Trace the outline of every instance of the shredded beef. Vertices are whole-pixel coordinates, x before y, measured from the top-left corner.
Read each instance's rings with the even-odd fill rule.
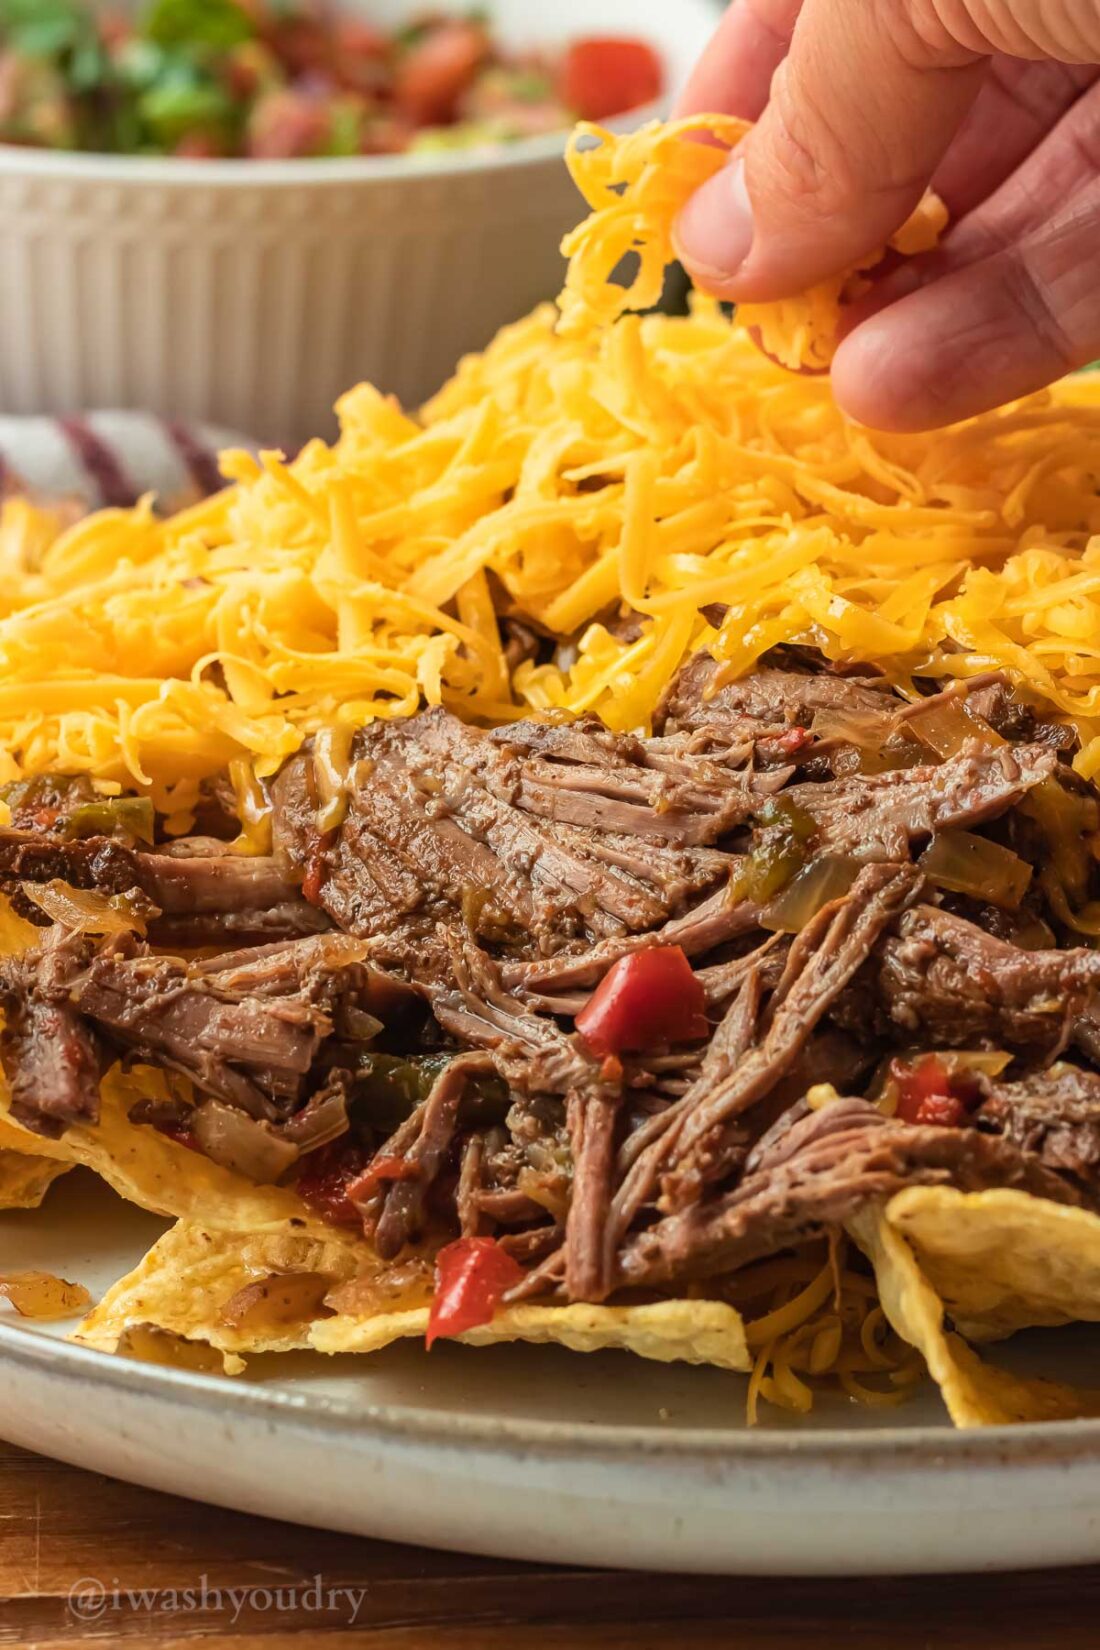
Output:
[[[763,1037],[725,1079],[717,1084],[686,1112],[683,1125],[677,1130],[672,1163],[679,1163],[704,1149],[709,1131],[744,1111],[771,1090],[797,1060],[814,1029],[869,954],[881,934],[915,898],[921,885],[920,876],[909,867],[871,866],[862,871],[848,896],[823,910],[796,939],[771,1002]]]
[[[1073,729],[1040,716],[1036,709],[1018,697],[1004,677],[998,677],[970,691],[967,705],[1002,737],[1013,741],[1036,742],[1048,745],[1053,749],[1069,753],[1076,749],[1078,741]]]
[[[799,673],[789,670],[763,668],[714,690],[721,667],[708,653],[697,653],[673,681],[654,717],[656,731],[666,733],[704,730],[729,741],[758,738],[764,730],[777,732],[791,726],[810,728],[817,710],[839,709],[881,719],[884,738],[892,718],[900,706],[884,677],[851,678],[825,673]]]
[[[343,937],[307,939],[242,959],[218,959],[218,965],[194,964],[152,953],[144,943],[125,938],[94,944],[72,938],[59,944],[55,927],[39,949],[5,963],[0,974],[9,1011],[6,1052],[20,1117],[42,1118],[49,1127],[96,1117],[96,1081],[101,1063],[90,1051],[101,1049],[145,1059],[190,1076],[199,1091],[263,1120],[287,1115],[299,1102],[319,1051],[346,996],[362,997],[366,988],[358,960],[362,949]],[[57,1049],[50,1054],[42,1039],[50,1027],[57,1036]]]
[[[743,681],[720,686],[716,661],[695,655],[667,691],[653,737],[613,732],[597,720],[517,722],[486,733],[439,709],[359,730],[340,797],[308,745],[271,782],[273,852],[247,859],[208,836],[145,849],[124,838],[67,839],[63,808],[86,803],[85,786],[31,799],[0,837],[0,885],[17,899],[28,881],[140,896],[150,935],[94,940],[51,927],[35,951],[0,961],[1,1051],[16,1118],[47,1134],[96,1121],[99,1072],[110,1059],[140,1059],[191,1078],[197,1099],[147,1102],[133,1119],[175,1134],[256,1180],[277,1179],[302,1158],[301,1191],[336,1220],[357,1212],[385,1261],[427,1238],[492,1233],[528,1270],[510,1297],[602,1302],[619,1289],[678,1289],[817,1236],[909,1184],[1018,1188],[1058,1202],[1100,1207],[1100,1075],[1086,1066],[1048,1066],[1072,1042],[1100,1067],[1100,950],[1027,946],[1067,936],[1080,908],[1100,895],[1085,812],[1059,805],[1089,790],[1059,758],[1065,731],[1018,700],[999,676],[943,688],[941,712],[960,696],[1009,743],[969,742],[943,762],[918,741],[959,722],[902,699],[881,676],[825,667],[810,649],[779,649]],[[710,1039],[594,1054],[573,1023],[614,964],[649,946],[682,947],[708,1007]],[[977,1079],[959,1128],[889,1120],[866,1100],[811,1093],[821,1082],[854,1097],[890,1055],[979,1046],[1007,1051],[1009,1076]],[[913,862],[939,831],[985,831],[1037,866],[1025,903],[1002,912],[928,880]],[[803,909],[771,903],[799,869],[828,854],[829,879],[802,881]],[[840,864],[850,891],[813,913]],[[209,945],[216,954],[185,958],[170,945]]]
[[[910,1184],[949,1184],[968,1191],[1008,1185],[1062,1203],[1079,1203],[1081,1198],[1068,1183],[1011,1142],[968,1129],[920,1127],[888,1120],[864,1100],[845,1099],[808,1114],[785,1131],[737,1188],[714,1202],[691,1205],[629,1238],[620,1255],[616,1280],[621,1286],[649,1288],[670,1282],[718,1275],[837,1227],[872,1200],[886,1199]]]
[[[399,723],[377,723],[357,740],[347,818],[333,839],[322,842],[317,833],[311,757],[307,751],[287,765],[273,786],[277,851],[305,878],[316,869],[316,898],[340,928],[370,937],[375,954],[425,978],[446,973],[446,931],[468,934],[518,963],[582,954],[688,920],[709,890],[727,881],[737,859],[712,845],[757,806],[775,780],[607,731],[596,723],[557,728],[525,723],[487,736],[444,712],[432,711]],[[552,969],[547,989],[558,988]]]
[[[75,888],[96,890],[110,896],[139,891],[156,909],[150,933],[161,944],[241,943],[250,939],[288,937],[315,932],[329,925],[329,919],[306,903],[296,882],[274,858],[235,855],[224,850],[192,855],[180,851],[144,851],[112,838],[98,837],[69,841],[44,831],[0,830],[0,887],[15,895],[18,908],[40,922],[41,914],[19,897],[18,884],[62,881]]]
[[[805,783],[787,787],[785,799],[806,810],[816,825],[815,852],[845,855],[861,861],[908,860],[914,839],[924,843],[936,831],[951,828],[973,828],[1005,812],[1055,771],[1056,754],[1041,745],[989,748],[978,744],[939,765],[895,770],[874,776],[854,775],[825,784]]]
[[[10,1114],[15,1121],[41,1135],[56,1138],[75,1123],[95,1124],[99,1116],[99,1081],[103,1055],[93,1031],[72,1007],[68,997],[68,980],[83,964],[86,947],[78,940],[55,928],[40,948],[0,964],[0,1003],[5,1011],[0,1040],[0,1056],[10,1089]]]
[[[489,1062],[482,1056],[467,1055],[456,1058],[439,1077],[418,1113],[416,1135],[404,1150],[401,1159],[408,1171],[407,1176],[394,1181],[386,1194],[374,1231],[375,1246],[382,1259],[394,1259],[405,1245],[421,1234],[425,1219],[425,1200],[451,1149],[457,1128],[459,1109],[471,1075],[488,1068]]]
[[[602,1302],[611,1288],[612,1257],[608,1240],[608,1220],[615,1149],[614,1134],[620,1100],[619,1092],[610,1088],[576,1090],[568,1098],[567,1112],[573,1160],[573,1181],[565,1235],[564,1273],[566,1290],[571,1299]]]
[[[1026,951],[989,935],[965,920],[936,907],[922,905],[904,916],[895,935],[886,940],[861,981],[854,1006],[857,1012],[873,1008],[872,1030],[917,1044],[955,1048],[978,1044],[1005,1048],[1034,1057],[1050,1057],[1064,1046],[1090,995],[1100,987],[1100,953],[1082,948]]]
[[[1071,1065],[1059,1065],[1015,1083],[995,1082],[974,1117],[978,1126],[991,1131],[1040,1160],[1047,1168],[1069,1174],[1096,1191],[1100,1191],[1100,1075]]]

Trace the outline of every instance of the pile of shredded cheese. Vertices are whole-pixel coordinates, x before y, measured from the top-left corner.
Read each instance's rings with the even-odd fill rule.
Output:
[[[268,775],[318,727],[408,714],[426,701],[490,722],[534,712],[599,713],[614,729],[646,728],[664,688],[692,649],[711,648],[734,677],[777,642],[812,642],[831,657],[878,661],[904,689],[912,675],[964,676],[1000,665],[1081,729],[1080,771],[1100,770],[1100,380],[1085,376],[944,433],[888,438],[851,425],[835,407],[826,379],[792,375],[772,364],[712,302],[698,300],[689,318],[624,315],[614,324],[560,329],[552,305],[503,332],[415,418],[366,386],[343,399],[339,442],[311,444],[293,464],[229,453],[224,469],[237,484],[209,503],[160,523],[150,508],[98,514],[65,531],[18,500],[4,507],[0,538],[0,781],[43,770],[90,772],[105,790],[137,783],[184,829],[201,780],[243,757]],[[498,620],[510,615],[561,641],[552,663],[508,659]],[[582,241],[569,283],[597,309],[606,301],[603,264]],[[706,146],[681,142],[695,168]]]

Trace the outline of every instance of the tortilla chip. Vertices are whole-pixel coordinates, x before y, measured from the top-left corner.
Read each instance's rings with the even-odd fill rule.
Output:
[[[48,1139],[23,1128],[7,1115],[10,1097],[5,1084],[0,1087],[0,1147],[67,1166],[79,1163],[93,1170],[123,1198],[157,1214],[200,1222],[211,1229],[264,1230],[279,1229],[292,1219],[314,1224],[295,1192],[284,1188],[258,1185],[146,1125],[132,1123],[127,1113],[140,1100],[170,1098],[164,1074],[139,1065],[126,1072],[115,1066],[101,1081],[101,1117],[98,1125],[72,1125],[60,1139]]]
[[[1023,1327],[1060,1325],[1081,1321],[1100,1321],[1100,1216],[1007,1188],[967,1194],[945,1187],[913,1187],[894,1196],[887,1209],[887,1220],[913,1247],[922,1269],[961,1332],[978,1342],[1002,1338]]]
[[[39,1207],[53,1181],[67,1172],[70,1165],[31,1156],[0,1146],[0,1210],[34,1209]]]
[[[920,1351],[941,1392],[952,1421],[961,1428],[1100,1415],[1100,1391],[1079,1390],[1046,1380],[1019,1377],[984,1364],[960,1336],[945,1330],[943,1303],[921,1270],[913,1251],[892,1224],[894,1200],[888,1213],[880,1207],[869,1207],[847,1223],[847,1229],[873,1264],[882,1310],[896,1333]],[[913,1192],[898,1194],[905,1199]]]
[[[130,1275],[114,1286],[82,1324],[74,1338],[99,1350],[113,1351],[124,1328],[135,1322],[149,1323],[191,1338],[205,1340],[226,1354],[311,1350],[329,1354],[373,1352],[402,1338],[423,1336],[430,1316],[422,1291],[386,1294],[385,1278],[394,1272],[351,1234],[310,1235],[296,1231],[232,1236],[180,1222],[165,1235]],[[723,1302],[677,1300],[629,1306],[521,1305],[500,1311],[492,1322],[458,1337],[471,1346],[516,1341],[559,1344],[583,1353],[617,1347],[648,1359],[706,1364],[747,1372],[753,1367],[739,1313]],[[368,1314],[345,1312],[261,1333],[230,1327],[221,1316],[226,1305],[247,1284],[277,1272],[326,1273],[335,1285],[355,1278],[380,1281],[380,1304]]]

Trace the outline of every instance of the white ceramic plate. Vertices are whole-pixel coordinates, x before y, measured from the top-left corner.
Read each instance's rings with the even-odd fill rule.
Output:
[[[64,1343],[67,1326],[28,1327],[0,1308],[0,1431],[16,1444],[121,1478],[229,1507],[353,1533],[546,1562],[726,1573],[856,1574],[1019,1567],[1083,1562],[1100,1558],[1100,1422],[954,1433],[932,1389],[889,1417],[837,1403],[820,1407],[809,1421],[745,1430],[744,1379],[714,1370],[657,1366],[615,1352],[583,1357],[555,1349],[397,1346],[371,1359],[300,1357],[252,1359],[247,1377],[230,1382],[115,1359]],[[40,1212],[0,1215],[0,1267],[50,1269],[100,1291],[131,1266],[163,1227],[79,1171],[61,1182]],[[1100,1347],[1096,1334],[1065,1330],[1013,1347],[1013,1362],[1087,1381]]]

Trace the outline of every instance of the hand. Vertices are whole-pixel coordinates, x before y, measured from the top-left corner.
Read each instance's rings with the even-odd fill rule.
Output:
[[[788,296],[858,263],[901,225],[929,184],[945,199],[954,224],[938,251],[886,274],[852,312],[832,368],[836,399],[850,415],[875,428],[909,430],[937,427],[1035,390],[1100,354],[1100,0],[734,0],[682,99],[679,114],[717,110],[760,121],[727,166],[688,203],[677,225],[677,246],[697,285],[727,299],[757,302]]]

